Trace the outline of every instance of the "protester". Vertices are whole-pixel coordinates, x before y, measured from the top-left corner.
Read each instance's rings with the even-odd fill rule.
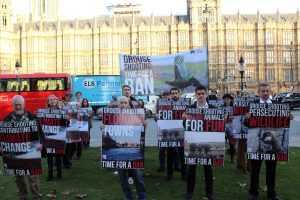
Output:
[[[111,102],[110,100],[110,105],[117,105],[118,101],[118,97],[115,95],[113,95],[112,98]]]
[[[172,180],[173,176],[174,167],[173,166],[176,157],[178,157],[180,162],[181,179],[184,181],[186,180],[186,166],[184,163],[184,147],[182,146],[180,147],[168,147],[167,150],[167,174],[165,178],[166,181],[168,181]],[[181,96],[180,91],[178,88],[172,88],[170,89],[171,99],[176,102],[180,97]],[[177,170],[179,170],[178,168]]]
[[[75,151],[76,151],[77,159],[78,160],[80,160],[81,157],[83,144],[82,141],[78,141],[80,142],[72,143],[72,154],[71,158],[72,158]],[[75,100],[77,103],[78,101],[78,109],[80,109],[82,104],[82,92],[78,91],[75,94],[76,99]]]
[[[67,103],[72,102],[72,97],[73,97],[72,93],[68,92],[67,91],[65,95],[65,99],[64,106],[68,105],[67,104]]]
[[[138,107],[140,108],[144,108],[144,101],[142,99],[138,99]]]
[[[275,185],[276,169],[277,161],[275,160],[265,160],[266,170],[266,176],[267,194],[268,198],[272,200],[282,200],[279,196],[275,191]],[[259,185],[259,175],[262,162],[262,160],[251,160],[251,169],[250,182],[250,186],[248,200],[257,200],[259,192],[258,193]],[[266,103],[268,104],[277,103],[277,101],[270,99],[271,89],[269,83],[261,83],[258,88],[258,92],[260,99],[253,102],[256,103],[262,103],[260,104]],[[245,117],[245,125],[248,125],[248,120],[251,114],[247,113]],[[292,115],[290,115],[290,119],[294,119]]]
[[[92,112],[93,112],[91,107],[90,107],[89,103],[87,99],[83,99],[82,101],[81,108],[90,108],[91,112],[87,114],[89,115],[85,117],[88,117],[88,125],[89,137],[88,141],[84,141],[83,144],[83,145],[85,148],[89,147],[90,141],[90,131],[92,127]],[[78,150],[77,151],[78,153]]]
[[[23,122],[31,120],[37,120],[38,124],[38,134],[40,141],[41,145],[44,142],[44,134],[42,130],[42,128],[35,115],[34,115],[28,111],[24,110],[25,106],[25,102],[24,98],[20,95],[15,95],[12,99],[12,106],[14,109],[14,111],[10,113],[5,117],[4,121],[9,122]],[[39,179],[37,175],[29,175],[28,178],[29,183],[32,195],[33,200],[40,200],[42,196],[39,192]],[[16,176],[16,183],[18,192],[19,200],[26,200],[27,190],[25,182],[25,174],[24,176],[18,175],[20,176]],[[42,145],[37,148],[38,152],[42,150]],[[2,153],[2,150],[0,146],[0,153]]]
[[[53,159],[55,156],[55,163],[57,174],[57,180],[61,180],[62,178],[62,155],[56,154],[47,153],[47,157],[48,173],[47,181],[51,181],[53,178]],[[56,96],[54,95],[50,95],[47,100],[47,105],[46,105],[49,110],[56,110],[60,109],[58,102],[58,100]]]
[[[221,93],[218,93],[216,94],[217,100],[222,100],[222,94]]]
[[[236,168],[237,170],[236,174],[239,174],[247,172],[245,171],[251,172],[251,162],[246,160],[245,155],[245,151],[247,144],[247,139],[241,138],[243,139],[238,139],[237,152]],[[243,115],[241,121],[242,125],[241,130],[241,134],[247,134],[247,130],[248,128],[243,124],[244,118],[244,116]],[[247,90],[243,90],[241,93],[242,97],[245,98],[249,98],[250,96],[249,92]]]
[[[65,152],[65,153],[63,157],[63,164],[66,169],[68,169],[72,167],[72,162],[71,162],[73,154],[74,148],[74,144],[72,143],[66,143]],[[65,104],[63,108],[64,109],[66,109],[68,104],[68,103],[72,102],[72,93],[67,92],[65,95]]]
[[[133,195],[129,184],[129,176],[131,176],[136,186],[137,195],[139,200],[146,200],[147,198],[147,194],[145,186],[143,179],[143,175],[141,170],[139,169],[118,169],[117,171],[120,178],[120,181],[123,192],[126,200],[131,200],[133,199]],[[122,96],[118,101],[118,107],[121,108],[131,108],[129,98],[125,96]],[[129,86],[126,85],[122,87],[124,88],[122,89],[126,88],[127,93],[125,92],[128,96],[131,96],[131,89]],[[103,129],[105,128],[105,125],[101,125],[100,128]],[[127,91],[128,87],[130,89],[129,92]],[[143,124],[146,125],[146,122]]]
[[[160,167],[157,170],[157,172],[161,172],[165,170],[165,165],[166,151],[166,147],[160,147],[159,150],[159,163]],[[174,163],[174,167],[175,171],[181,172],[180,171],[179,163],[180,163],[178,152],[176,155],[175,153]],[[162,95],[162,99],[167,99],[171,96],[170,95],[169,91],[164,91]],[[155,121],[157,121],[157,117],[155,115]]]
[[[225,114],[226,118],[225,129],[225,138],[228,142],[229,146],[229,149],[228,149],[230,156],[230,160],[232,164],[234,162],[235,146],[236,141],[233,137],[233,133],[232,131],[233,127],[232,123],[233,117],[233,99],[231,95],[227,93],[228,94],[223,95],[224,104]]]
[[[197,98],[197,101],[190,107],[195,108],[213,108],[212,106],[208,104],[207,100],[208,92],[207,94],[207,89],[206,87],[201,85],[202,86],[198,86],[195,90],[195,94]],[[203,168],[204,168],[205,184],[206,185],[205,189],[208,200],[214,200],[216,199],[213,192],[213,175],[212,166],[208,165],[204,165]],[[196,169],[197,165],[188,165],[187,176],[187,191],[185,195],[185,199],[192,199],[193,197],[195,184],[196,174]]]
[[[214,89],[213,88],[210,92],[209,96],[208,97],[209,100],[218,100],[217,95],[217,91]]]
[[[127,97],[128,98],[129,98],[130,103],[130,107],[133,108],[138,108],[138,104],[137,100],[133,97],[131,91],[131,87],[127,85],[124,85],[122,88],[122,95]]]
[[[76,100],[81,106],[82,102],[82,98],[81,100],[82,94],[82,92],[78,91],[75,93],[76,99]]]

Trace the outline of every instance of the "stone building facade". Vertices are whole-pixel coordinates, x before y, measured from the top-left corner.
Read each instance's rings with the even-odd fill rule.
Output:
[[[240,89],[240,75],[238,65],[239,59],[242,55],[246,63],[244,86],[254,92],[259,82],[266,81],[270,82],[275,92],[288,91],[293,84],[295,91],[299,91],[300,73],[299,69],[300,49],[300,14],[298,10],[290,14],[283,14],[279,12],[271,14],[263,14],[259,12],[252,14],[243,14],[239,12],[231,15],[220,15],[220,0],[187,0],[187,15],[152,16],[142,16],[133,4],[111,6],[116,10],[111,15],[95,17],[91,19],[76,19],[66,20],[61,17],[62,0],[31,0],[31,13],[29,19],[18,17],[17,22],[13,21],[11,0],[0,0],[0,65],[1,73],[15,73],[15,61],[21,61],[22,73],[45,72],[51,73],[66,72],[75,75],[84,74],[119,75],[119,53],[131,54],[152,55],[174,54],[208,44],[209,48],[210,87],[218,89],[224,92],[234,92]]]

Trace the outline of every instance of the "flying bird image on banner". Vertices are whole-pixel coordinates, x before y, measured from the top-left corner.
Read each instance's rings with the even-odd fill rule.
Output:
[[[175,57],[174,62],[174,80],[172,81],[165,81],[165,83],[171,86],[176,87],[180,89],[184,89],[190,86],[198,86],[200,83],[196,78],[192,77],[188,79],[186,67],[184,61],[184,57],[183,55],[179,55]]]
[[[195,88],[200,84],[208,86],[208,73],[207,54],[206,47],[203,47],[175,54],[156,56],[135,55],[121,54],[120,57],[120,66],[122,83],[130,86],[134,95],[159,95],[165,91],[175,87],[181,89],[183,93],[189,93],[194,92]]]

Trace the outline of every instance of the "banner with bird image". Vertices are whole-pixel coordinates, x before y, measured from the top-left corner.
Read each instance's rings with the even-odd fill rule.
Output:
[[[208,75],[207,53],[206,46],[192,50],[183,52],[176,54],[156,56],[138,55],[120,54],[120,65],[122,84],[128,85],[131,87],[133,95],[160,95],[165,91],[169,91],[171,88],[176,87],[180,89],[184,93],[193,93],[196,87],[200,85],[200,84],[208,87],[209,76]]]

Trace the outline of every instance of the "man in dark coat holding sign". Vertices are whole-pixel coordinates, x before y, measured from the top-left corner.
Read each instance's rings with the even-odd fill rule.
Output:
[[[268,198],[272,200],[281,200],[281,199],[275,191],[275,183],[276,169],[277,161],[275,160],[267,160],[265,161],[266,169],[266,176],[267,194]],[[252,168],[251,167],[250,188],[249,193],[248,200],[256,200],[258,199],[259,177],[260,170],[262,162],[262,160],[251,160],[251,164]],[[267,104],[278,103],[275,101],[270,99],[271,92],[271,88],[269,84],[267,83],[260,83],[258,93],[260,97],[260,99],[256,101],[253,102],[262,104],[267,103]],[[249,120],[251,114],[247,113],[245,117],[245,123],[244,123],[247,127],[248,122],[248,118]],[[294,119],[292,115],[290,115],[290,119]]]
[[[44,140],[44,136],[41,125],[38,121],[35,116],[28,111],[24,110],[25,104],[24,98],[19,95],[17,95],[13,97],[12,102],[12,107],[14,108],[14,112],[12,112],[7,116],[5,117],[4,121],[9,122],[23,122],[36,119],[38,123],[38,132],[41,144]],[[41,199],[41,195],[39,192],[39,182],[38,175],[29,175],[28,178],[30,187],[32,194],[33,199],[35,200],[39,200]],[[25,175],[23,176],[16,176],[16,183],[18,191],[19,199],[21,200],[25,200],[26,198],[27,191],[25,181]],[[38,152],[42,150],[42,145],[41,145],[37,148]],[[2,153],[2,150],[0,146],[0,153]]]
[[[195,90],[195,94],[197,98],[197,101],[190,107],[197,108],[212,108],[212,106],[207,103],[207,99],[208,95],[207,90],[205,86],[199,85]],[[210,200],[214,200],[216,199],[213,193],[213,175],[212,166],[210,165],[204,165],[204,170],[205,182],[206,186],[205,189],[206,193],[206,197]],[[196,165],[188,165],[187,174],[187,191],[185,195],[185,199],[192,199],[194,191],[196,175]]]
[[[181,179],[184,181],[186,180],[186,170],[187,166],[184,163],[184,147],[182,146],[180,147],[168,147],[167,150],[167,174],[165,178],[166,181],[168,181],[172,180],[173,176],[174,166],[173,168],[175,161],[176,163],[176,159],[179,158],[180,164]],[[170,91],[171,99],[175,102],[179,100],[181,96],[180,90],[177,88],[171,88]],[[178,167],[175,166],[175,168],[178,172]]]

